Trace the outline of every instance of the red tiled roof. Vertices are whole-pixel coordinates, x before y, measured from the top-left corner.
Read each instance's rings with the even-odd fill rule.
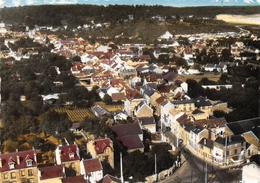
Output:
[[[66,178],[62,178],[62,183],[91,183],[87,180],[85,180],[83,175],[79,175],[79,176],[68,177]]]
[[[144,146],[139,136],[140,135],[134,134],[136,135],[131,135],[116,137],[116,139],[120,141],[123,145],[124,146],[129,150],[132,150],[144,148]]]
[[[2,165],[2,167],[0,167],[0,172],[10,171],[9,170],[9,163],[14,163],[14,168],[11,170],[27,168],[28,167],[27,164],[28,158],[26,161],[26,158],[27,156],[32,157],[34,157],[34,151],[32,150],[28,150],[30,151],[23,151],[17,152],[6,154],[0,154],[1,161]],[[36,163],[33,158],[32,160],[31,158],[32,162],[32,166],[28,166],[31,167],[36,167]]]
[[[154,117],[141,117],[137,119],[140,121],[141,125],[153,125],[154,124],[155,126],[155,122]]]
[[[158,98],[157,97],[156,101],[159,105],[160,104],[166,99],[164,96],[162,96]]]
[[[157,89],[160,93],[169,93],[171,89],[173,86],[174,85],[169,85],[161,84],[163,85],[159,85],[158,84]]]
[[[60,154],[61,162],[65,162],[79,160],[79,158],[77,154],[76,145],[74,144],[70,144],[72,145],[60,146],[59,145]],[[72,153],[75,155],[72,157],[70,157],[71,152]]]
[[[205,146],[211,149],[213,149],[213,146],[214,142],[210,139],[206,138],[202,138],[200,142],[198,143]]]
[[[94,141],[94,146],[96,147],[94,147],[97,154],[99,154],[103,153],[105,148],[109,148],[113,149],[112,148],[110,145],[110,140],[108,139],[103,139],[99,138]]]
[[[225,118],[217,118],[215,119],[206,119],[196,120],[195,119],[194,124],[201,126],[206,126],[212,128],[220,127],[224,127],[227,122],[226,122]]]
[[[107,175],[104,176],[103,179],[102,179],[97,183],[121,183],[121,180],[117,178],[107,174]]]
[[[84,170],[85,168],[85,173],[89,173],[99,171],[103,169],[100,161],[98,158],[94,158],[96,159],[89,159],[83,160]]]
[[[119,83],[123,82],[119,79],[113,79],[110,81],[110,85],[114,87],[119,85]]]
[[[176,119],[176,121],[180,123],[187,119],[189,117],[185,114],[183,114],[183,115]]]
[[[147,76],[146,77],[147,82],[155,82],[159,79],[163,79],[163,76],[160,74],[150,74]]]
[[[112,96],[111,97],[113,101],[124,100],[125,100],[125,94],[123,93],[112,93]]]
[[[166,74],[163,76],[164,79],[169,81],[172,80],[178,76],[178,73],[170,72]]]
[[[126,91],[126,98],[129,100],[140,98],[143,98],[143,96],[138,92],[134,90],[128,89]]]
[[[143,133],[140,126],[136,121],[135,123],[123,124],[115,125],[110,127],[112,131],[114,131],[116,133],[117,137],[126,136],[126,135],[143,134]]]
[[[62,165],[55,165],[57,166],[52,166],[39,168],[40,172],[40,180],[44,180],[54,178],[60,178],[58,177],[62,178],[63,176],[62,167],[63,169]]]

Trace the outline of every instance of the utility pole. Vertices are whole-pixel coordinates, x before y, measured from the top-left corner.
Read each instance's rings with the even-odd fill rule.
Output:
[[[155,177],[156,180],[154,181],[157,181],[157,157],[155,153],[155,166],[154,164],[155,168],[154,166],[155,170],[155,174],[156,178]]]
[[[226,163],[227,155],[227,135],[225,138],[225,149],[224,156],[225,154],[224,159],[224,166],[226,166],[227,161]]]
[[[157,158],[155,153],[155,174],[157,174]]]
[[[191,183],[193,183],[193,167],[191,170]]]
[[[207,183],[207,164],[206,162],[205,171],[205,183]]]
[[[121,182],[124,183],[123,172],[123,167],[122,158],[122,154],[120,151],[120,168],[121,178]]]

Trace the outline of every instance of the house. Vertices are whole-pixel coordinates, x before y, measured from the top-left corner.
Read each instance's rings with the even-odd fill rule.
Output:
[[[189,134],[185,131],[186,125],[187,123],[188,125],[189,119],[188,117],[185,113],[183,114],[176,119],[176,123],[174,125],[174,129],[176,129],[176,137],[178,140],[176,142],[176,147],[179,147],[179,142],[182,142],[183,145],[187,145],[188,139]]]
[[[189,132],[188,143],[187,143],[191,149],[197,152],[198,150],[198,144],[201,140],[203,137],[207,137],[209,132],[207,132],[209,131],[201,126],[197,125],[195,125],[194,124],[188,128]]]
[[[206,119],[210,116],[208,114],[198,109],[195,109],[191,114],[191,115],[194,120]]]
[[[149,116],[151,117],[141,117],[137,118],[137,122],[139,122],[139,124],[140,124],[142,128],[147,130],[151,133],[156,133],[156,125],[155,120],[153,116]]]
[[[173,72],[169,72],[163,76],[163,78],[167,83],[171,83],[175,81],[177,77],[178,75],[179,77],[178,73]]]
[[[86,54],[84,54],[79,58],[81,58],[81,62],[84,64],[91,62],[92,63],[98,61],[96,60],[100,60],[99,59],[97,56],[85,53]]]
[[[219,136],[224,137],[224,135],[229,135],[229,134],[226,127],[227,121],[226,122],[225,118],[212,118],[208,119],[204,119],[194,120],[193,123],[197,125],[201,126],[209,130],[210,133],[206,137],[212,140],[214,140]]]
[[[149,83],[162,84],[163,82],[163,75],[161,74],[151,73],[147,73],[149,74],[144,75],[144,82],[145,84]],[[142,77],[142,73],[140,76]]]
[[[210,139],[206,138],[202,138],[199,142],[198,149],[198,154],[202,159],[210,161],[214,160],[212,158],[212,153],[214,141]]]
[[[96,139],[90,139],[87,144],[87,148],[88,154],[89,152],[92,157],[93,158],[97,158],[102,162],[107,161],[105,162],[109,163],[112,168],[114,168],[114,155],[113,142],[108,138],[100,138],[100,137]]]
[[[55,152],[56,164],[59,165],[63,165],[63,166],[65,169],[65,173],[67,177],[71,176],[75,176],[74,173],[76,173],[76,175],[80,175],[79,164],[80,157],[79,154],[79,150],[76,144],[72,144],[68,145],[61,145],[56,148]]]
[[[195,100],[195,105],[198,109],[203,111],[209,113],[210,109],[211,109],[212,105],[211,101],[208,99],[207,98],[207,97],[199,96],[201,97],[197,97]]]
[[[257,133],[254,133],[255,129],[251,129],[254,131],[249,131],[242,134],[242,135],[244,138],[247,144],[246,146],[245,157],[248,158],[249,158],[254,155],[259,154],[260,148],[260,144],[259,137],[255,135]],[[256,132],[259,133],[259,131],[260,127],[256,127],[259,128],[255,130],[259,130]]]
[[[174,105],[170,102],[165,101],[161,103],[161,108],[160,106],[161,112],[160,110],[161,116],[160,116],[161,118],[160,119],[161,123],[167,125],[165,126],[169,126],[170,123],[168,117],[169,117],[169,113],[170,109],[173,109],[174,107]]]
[[[133,111],[133,115],[138,118],[139,117],[149,117],[153,116],[153,109],[145,102],[143,101],[141,102],[135,107]]]
[[[142,152],[144,151],[143,138],[143,132],[139,123],[137,122],[133,122],[135,123],[123,124],[115,125],[110,127],[110,128],[116,135],[116,139],[121,142],[124,147],[126,147],[128,152],[132,152],[138,150],[139,150]]]
[[[108,174],[107,174],[97,183],[122,183],[121,180],[115,177]]]
[[[93,158],[95,159],[87,159],[83,160],[83,158],[80,162],[80,167],[81,175],[83,175],[85,179],[92,183],[100,181],[103,177],[103,168],[101,163],[99,159],[97,158]]]
[[[91,108],[92,113],[96,116],[96,117],[101,118],[104,116],[107,116],[108,115],[109,117],[110,113],[108,111],[98,105],[94,106]]]
[[[161,105],[165,100],[166,102],[166,98],[163,96],[162,96],[157,92],[155,92],[150,98],[149,104],[150,103],[155,109],[154,114],[158,116],[160,116],[161,112]]]
[[[134,108],[140,103],[140,102],[145,101],[145,100],[141,94],[137,91],[132,89],[127,89],[125,90],[126,100],[124,102],[124,109],[126,112],[128,116],[132,117],[133,115]]]
[[[119,101],[124,101],[125,99],[125,94],[120,92],[116,93],[112,93],[111,95],[112,101],[116,102]]]
[[[204,66],[205,71],[213,72],[214,70],[215,68],[216,70],[215,64],[209,63]]]
[[[135,68],[131,66],[129,66],[125,64],[123,65],[119,65],[119,66],[118,70],[120,74],[120,78],[125,78],[130,76],[132,77],[137,76],[137,72]]]
[[[217,163],[215,164],[223,165],[240,164],[244,162],[244,155],[246,147],[246,143],[244,138],[240,135],[234,135],[230,136],[222,137],[218,136],[214,142],[213,152],[212,154],[213,158],[213,162]]]
[[[29,182],[38,182],[37,172],[38,174],[37,168],[36,155],[34,151],[35,150],[27,150],[29,151],[24,151],[16,152],[5,154],[0,154],[0,182]]]
[[[149,102],[150,98],[156,90],[157,89],[157,85],[155,84],[151,83],[149,84],[144,84],[144,85],[140,87],[140,94],[142,94],[144,98],[145,98],[147,103]]]
[[[184,112],[188,114],[188,115],[192,113],[195,109],[195,101],[191,99],[189,100],[182,100],[172,101],[173,104],[176,111]]]
[[[212,105],[211,110],[212,112],[216,110],[222,111],[226,113],[229,113],[230,111],[230,109],[228,107],[227,102],[217,101],[211,101]]]
[[[118,52],[118,56],[123,59],[131,59],[135,56],[134,55],[132,51],[123,50],[119,50]]]
[[[62,165],[56,165],[52,166],[42,167],[38,168],[38,178],[39,176],[38,182],[41,183],[61,183],[61,179],[65,177],[65,170]]]
[[[104,45],[100,45],[100,46],[96,48],[96,52],[101,52],[106,53],[110,51],[111,49],[111,47]]]
[[[117,110],[112,113],[113,118],[115,121],[120,120],[127,120],[128,116],[129,115],[125,114],[127,113],[121,110]]]
[[[257,155],[253,158],[249,160],[251,161],[243,165],[242,170],[242,181],[240,182],[245,183],[259,183],[260,167],[260,156],[258,155]]]
[[[158,39],[161,40],[170,40],[174,38],[173,34],[172,34],[168,31],[165,32],[165,33],[161,35]]]

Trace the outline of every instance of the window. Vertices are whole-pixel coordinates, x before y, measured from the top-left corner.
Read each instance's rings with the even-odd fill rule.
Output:
[[[70,159],[74,158],[74,153],[70,153],[69,156]]]
[[[229,151],[226,151],[226,155],[228,156],[229,155]]]
[[[13,163],[9,163],[9,169],[14,169],[14,163],[12,162]]]
[[[4,179],[8,179],[8,174],[6,173],[4,173]]]
[[[234,152],[234,154],[237,154],[237,149],[235,149]]]
[[[31,183],[35,183],[34,179],[29,179],[29,182]]]
[[[21,174],[22,177],[25,176],[25,171],[23,170],[22,169]]]
[[[27,166],[32,166],[32,160],[27,160],[26,162]]]
[[[33,174],[33,173],[32,169],[29,169],[28,172],[28,176],[32,176]]]
[[[15,179],[16,177],[16,173],[15,172],[11,172],[11,179]]]
[[[249,157],[251,153],[250,152],[250,148],[248,151],[248,152]]]

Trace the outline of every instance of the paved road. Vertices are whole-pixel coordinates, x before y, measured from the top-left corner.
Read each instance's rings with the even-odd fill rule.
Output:
[[[242,173],[241,169],[235,169],[231,170],[227,169],[224,170],[219,168],[218,166],[214,166],[210,163],[207,164],[202,160],[197,157],[186,151],[184,151],[185,147],[183,148],[182,146],[181,150],[182,154],[185,158],[184,162],[182,162],[182,166],[176,170],[176,172],[172,175],[168,177],[164,180],[159,182],[166,183],[219,183],[239,183],[240,180],[242,180]],[[176,138],[174,136],[171,132],[166,132],[167,137],[173,142],[176,142]],[[207,173],[205,173],[206,171],[207,169]]]

